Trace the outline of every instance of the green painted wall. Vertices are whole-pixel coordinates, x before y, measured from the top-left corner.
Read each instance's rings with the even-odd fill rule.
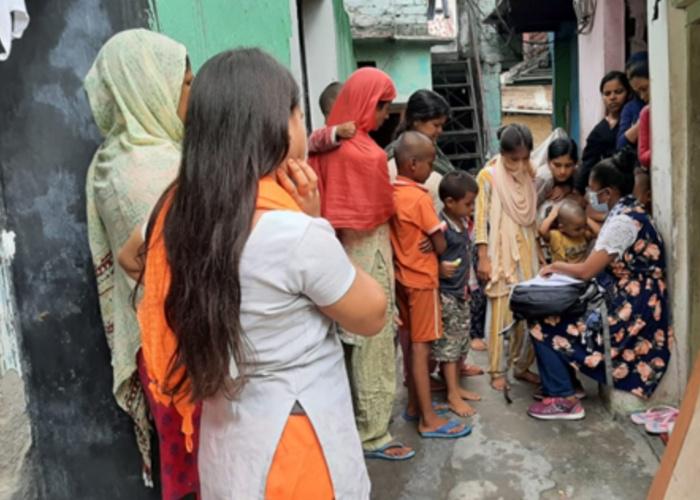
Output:
[[[337,34],[336,39],[337,54],[338,76],[339,81],[344,81],[356,68],[356,61],[351,31],[350,21],[342,0],[333,0]]]
[[[411,94],[418,89],[427,88],[432,88],[431,58],[430,45],[412,42],[402,42],[383,41],[379,42],[355,42],[355,54],[358,62],[374,61],[377,68],[383,70],[391,76],[397,88],[398,94],[396,102],[406,102]]]
[[[553,55],[553,128],[561,127],[572,137],[579,137],[579,103],[578,80],[578,45],[575,25],[568,23],[561,26],[555,35],[555,39]]]
[[[242,46],[258,46],[271,54],[286,66],[290,65],[291,14],[289,0],[150,0],[153,15],[151,19],[151,28],[169,36],[186,45],[194,70],[198,69],[208,58],[221,51]]]

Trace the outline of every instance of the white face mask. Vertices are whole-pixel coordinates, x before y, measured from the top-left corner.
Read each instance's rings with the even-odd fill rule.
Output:
[[[607,203],[603,203],[599,201],[599,197],[598,196],[602,189],[596,192],[589,190],[588,189],[586,193],[586,197],[593,210],[597,212],[604,213],[609,213],[609,208]]]

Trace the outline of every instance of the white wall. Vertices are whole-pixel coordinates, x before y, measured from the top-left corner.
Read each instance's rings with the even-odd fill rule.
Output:
[[[296,0],[289,0],[290,15],[291,21],[290,59],[290,70],[303,92],[303,78],[300,38],[300,25],[298,17],[297,6]]]
[[[292,22],[292,34],[290,46],[291,71],[303,91],[303,70],[301,47],[301,39],[303,35],[306,63],[306,75],[308,87],[309,108],[304,111],[310,116],[313,129],[323,126],[324,118],[318,105],[320,95],[326,86],[330,83],[338,80],[337,47],[336,24],[333,7],[333,2],[329,0],[302,0],[302,18],[300,24],[298,16],[296,0],[290,0],[289,4]],[[301,104],[306,107],[303,99]],[[303,28],[303,34],[299,32]]]
[[[654,396],[655,401],[680,401],[687,382],[688,362],[689,291],[689,275],[687,250],[688,218],[686,205],[687,195],[687,113],[688,101],[687,48],[684,12],[662,3],[659,7],[659,19],[652,20],[655,0],[648,0],[648,13],[649,53],[651,91],[652,167],[653,213],[658,228],[664,237],[668,260],[667,265],[672,314],[676,339],[668,372]]]
[[[337,48],[336,43],[337,39],[336,26],[332,0],[303,0],[303,15],[304,37],[306,54],[310,109],[305,111],[310,114],[313,127],[318,128],[324,124],[324,119],[318,104],[320,95],[327,85],[338,80]]]
[[[625,58],[625,40],[624,36],[625,8],[625,1],[610,1],[598,2],[592,32],[586,35],[579,35],[578,40],[579,63],[580,133],[579,144],[585,147],[585,140],[590,132],[604,115],[604,108],[599,90],[599,82],[605,74],[612,70],[624,70]]]

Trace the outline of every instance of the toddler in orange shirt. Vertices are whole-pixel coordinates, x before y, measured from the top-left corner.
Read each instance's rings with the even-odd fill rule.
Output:
[[[417,415],[419,433],[426,438],[456,438],[466,436],[471,432],[471,428],[456,420],[448,420],[436,414],[431,398],[429,366],[432,342],[442,337],[443,332],[439,291],[439,274],[438,255],[445,251],[447,245],[443,231],[443,225],[435,211],[430,194],[421,184],[426,181],[431,172],[436,153],[432,140],[419,132],[409,131],[400,136],[395,151],[398,175],[394,184],[395,213],[390,222],[396,274],[396,299],[403,328],[410,334],[410,349],[403,354],[410,360],[411,369],[408,378],[409,401],[405,416]],[[427,236],[432,243],[433,251],[421,252],[421,243]]]

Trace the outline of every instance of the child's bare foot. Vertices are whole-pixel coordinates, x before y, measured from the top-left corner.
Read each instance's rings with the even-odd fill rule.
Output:
[[[541,382],[539,376],[529,370],[524,372],[514,375],[515,378],[522,381],[535,385],[540,385]]]
[[[471,401],[480,401],[481,397],[478,393],[461,388],[460,387],[459,392],[460,397],[464,400]]]
[[[478,338],[476,339],[472,339],[470,344],[470,348],[476,351],[485,351],[487,350],[487,346],[483,339]]]
[[[419,421],[418,428],[419,433],[430,433],[435,432],[442,427],[448,424],[450,421],[447,419],[434,415],[428,419]],[[464,424],[460,424],[462,425],[455,426],[448,430],[446,434],[456,434],[462,432],[465,428]]]
[[[500,376],[498,377],[492,377],[491,382],[491,386],[494,390],[499,391],[504,391],[507,385],[508,385],[506,380],[504,376]]]
[[[473,416],[476,412],[473,407],[468,404],[458,394],[453,397],[448,397],[448,402],[450,410],[457,415],[463,417],[468,417]]]
[[[475,365],[467,364],[466,363],[461,366],[460,371],[460,375],[463,376],[469,377],[482,375],[485,372],[479,366]]]
[[[403,414],[404,420],[409,421],[418,421],[419,417],[417,409],[413,406],[407,405],[407,407]],[[434,412],[439,415],[446,413],[451,410],[448,404],[446,403],[433,402],[432,407]]]
[[[418,415],[418,411],[417,406],[416,404],[409,401],[407,404],[406,408],[404,413],[407,415],[411,417],[416,416]]]

